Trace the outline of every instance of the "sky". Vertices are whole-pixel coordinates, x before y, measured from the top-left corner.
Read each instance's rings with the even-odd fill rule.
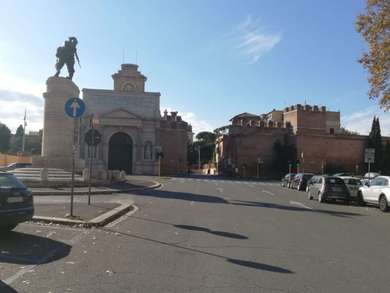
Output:
[[[81,88],[93,88],[112,89],[113,85],[111,75],[119,70],[121,63],[137,63],[141,72],[148,77],[146,91],[161,92],[161,109],[176,110],[193,126],[194,132],[214,129],[228,124],[231,117],[242,112],[260,114],[295,104],[325,105],[328,109],[341,112],[342,126],[363,134],[368,134],[374,114],[379,116],[383,135],[390,135],[390,113],[382,111],[376,101],[369,100],[367,94],[368,90],[367,73],[357,61],[367,46],[355,29],[355,17],[364,11],[365,5],[364,0],[252,0],[210,0],[74,1],[40,1],[0,0],[1,7],[0,14],[0,122],[7,124],[13,132],[22,121],[26,108],[28,121],[27,131],[41,129],[43,121],[43,95],[47,78],[55,73],[55,50],[70,36],[75,36],[79,39],[78,50],[82,68],[77,67],[73,81]]]

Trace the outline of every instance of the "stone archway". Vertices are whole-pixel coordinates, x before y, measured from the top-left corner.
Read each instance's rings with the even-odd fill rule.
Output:
[[[133,157],[132,159],[133,149],[133,142],[131,138],[128,134],[122,132],[118,132],[111,136],[109,143],[108,164],[108,170],[123,170],[128,174],[132,174],[132,163]]]

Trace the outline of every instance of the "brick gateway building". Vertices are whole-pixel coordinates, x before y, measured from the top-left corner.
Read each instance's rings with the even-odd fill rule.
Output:
[[[286,140],[296,148],[296,156],[293,160],[292,165],[293,171],[297,171],[298,166],[300,171],[318,173],[335,172],[339,171],[358,173],[362,173],[366,168],[364,161],[364,150],[366,146],[367,136],[350,134],[340,127],[340,112],[329,111],[324,107],[297,104],[281,110],[274,110],[268,113],[260,115],[245,113],[237,115],[230,120],[231,124],[217,129],[218,136],[216,142],[216,160],[220,174],[231,175],[237,172],[239,176],[249,177],[256,176],[259,172],[261,177],[269,177],[280,176],[274,166],[275,158],[274,145],[278,141],[283,144]],[[384,142],[390,141],[390,137],[383,137]]]
[[[70,80],[59,77],[50,77],[47,81],[47,90],[45,94],[43,141],[42,156],[33,160],[33,166],[66,169],[70,169],[72,165],[73,123],[77,123],[76,130],[77,145],[76,150],[76,168],[80,171],[88,167],[92,156],[95,171],[122,170],[129,174],[136,174],[157,175],[159,171],[159,161],[156,154],[162,151],[164,155],[161,161],[161,174],[181,174],[187,172],[187,146],[192,137],[192,128],[187,122],[183,121],[177,112],[165,113],[161,117],[160,108],[160,93],[145,91],[145,83],[147,79],[138,69],[138,65],[130,64],[122,64],[120,70],[112,75],[113,81],[113,89],[82,89],[83,100],[86,106],[86,112],[80,120],[74,120],[66,116],[63,109],[66,100],[70,97],[78,97],[80,92],[78,87]],[[96,123],[96,129],[101,133],[102,139],[94,154],[90,153],[84,139],[85,133],[89,130],[92,114]]]

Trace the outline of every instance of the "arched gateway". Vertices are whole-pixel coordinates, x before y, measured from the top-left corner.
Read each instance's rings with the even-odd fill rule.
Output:
[[[132,174],[132,163],[133,143],[131,138],[128,134],[121,132],[116,132],[110,139],[109,144],[108,167],[109,170],[124,170],[128,174]]]

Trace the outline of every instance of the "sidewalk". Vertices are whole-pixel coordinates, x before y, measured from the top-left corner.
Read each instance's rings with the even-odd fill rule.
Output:
[[[109,186],[100,186],[91,188],[91,194],[95,195],[99,195],[119,193],[123,193],[146,189],[150,189],[157,188],[161,185],[159,182],[142,177],[143,178],[134,178],[128,175],[127,182],[114,183]],[[41,196],[64,195],[70,195],[71,187],[31,187],[30,189],[34,196]],[[89,187],[74,187],[74,195],[83,195],[88,194]]]
[[[119,200],[115,202],[110,201],[108,202],[100,202],[89,205],[85,202],[75,202],[73,208],[73,217],[70,216],[70,205],[69,201],[57,201],[54,203],[38,203],[34,204],[35,212],[32,220],[35,222],[41,222],[49,224],[55,224],[77,226],[88,228],[94,227],[103,226],[113,221],[123,215],[132,210],[137,210],[132,200],[127,199],[125,200]]]
[[[92,203],[89,207],[86,202],[78,202],[74,204],[74,219],[85,221],[89,221],[119,206],[119,203]],[[70,206],[69,202],[61,202],[63,203],[49,204],[35,204],[35,215],[39,217],[48,217],[65,218],[69,218]]]

